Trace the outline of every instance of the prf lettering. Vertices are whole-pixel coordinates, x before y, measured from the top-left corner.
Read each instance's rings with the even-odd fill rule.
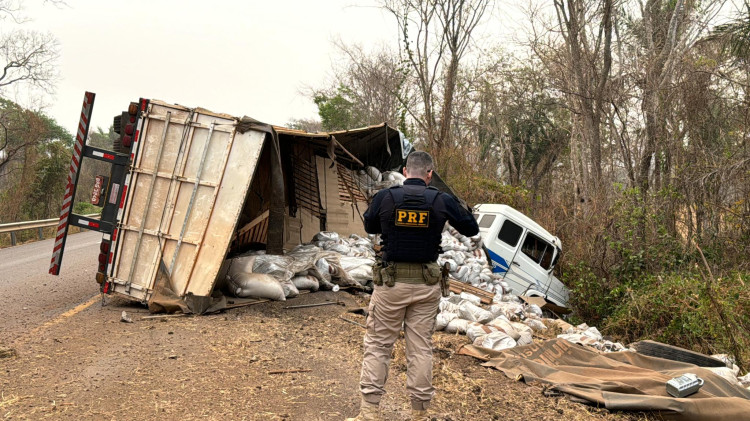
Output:
[[[427,227],[429,224],[429,211],[425,210],[408,210],[398,209],[396,212],[396,226]]]

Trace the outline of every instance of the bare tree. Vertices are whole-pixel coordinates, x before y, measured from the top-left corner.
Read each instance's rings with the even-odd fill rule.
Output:
[[[333,61],[333,78],[324,88],[304,88],[303,93],[313,99],[317,106],[321,121],[317,124],[324,130],[340,130],[386,122],[392,127],[403,128],[403,108],[402,103],[410,101],[409,86],[398,54],[385,47],[380,47],[367,52],[361,45],[347,44],[340,40],[334,43],[341,54]]]
[[[58,75],[56,68],[56,63],[59,56],[59,43],[53,35],[31,30],[17,29],[0,33],[0,65],[2,69],[0,73],[0,93],[6,88],[12,85],[24,85],[40,89],[46,93],[52,92]],[[12,21],[17,24],[22,24],[30,20],[23,13],[23,2],[18,0],[0,0],[0,20]],[[59,7],[65,5],[63,0],[45,0],[44,3]]]
[[[592,8],[589,2],[578,0],[554,0],[560,32],[568,55],[568,63],[571,73],[570,92],[582,125],[579,130],[590,153],[589,165],[594,186],[597,191],[602,182],[602,143],[601,134],[603,117],[606,113],[605,107],[609,103],[606,93],[612,62],[612,28],[613,0],[603,0]],[[598,15],[598,22],[591,28],[589,22],[592,15]]]
[[[446,169],[445,163],[441,163],[440,156],[446,147],[451,146],[451,126],[453,115],[454,92],[457,84],[461,61],[465,56],[471,45],[473,32],[491,4],[491,0],[383,0],[382,6],[390,12],[397,21],[404,59],[415,82],[418,99],[414,104],[403,103],[409,115],[416,123],[428,147],[436,157],[441,171]]]
[[[407,98],[409,86],[405,86],[405,78],[403,67],[396,53],[384,47],[369,52],[364,50],[362,46],[346,44],[339,39],[335,44],[338,49],[347,60],[348,64],[343,68],[337,71],[337,80],[352,91],[353,98],[365,123],[370,124],[386,122],[393,127],[398,127],[400,120],[399,112],[400,106],[399,98]]]
[[[644,119],[646,132],[645,144],[638,163],[637,184],[645,196],[651,185],[649,176],[653,176],[654,182],[658,189],[662,184],[662,176],[665,171],[668,175],[671,168],[671,149],[667,141],[668,135],[666,128],[666,111],[670,109],[669,105],[668,90],[674,80],[675,70],[685,55],[706,31],[710,23],[724,5],[724,1],[709,2],[702,4],[678,0],[673,4],[660,0],[650,0],[639,5],[642,18],[642,43],[644,47],[639,53],[639,62],[643,64],[643,71],[640,86],[643,92],[641,107]]]
[[[0,35],[0,63],[3,67],[0,76],[0,89],[19,83],[24,83],[41,89],[47,92],[51,92],[57,79],[56,62],[59,56],[58,43],[55,37],[50,34],[45,34],[32,31],[19,30]]]

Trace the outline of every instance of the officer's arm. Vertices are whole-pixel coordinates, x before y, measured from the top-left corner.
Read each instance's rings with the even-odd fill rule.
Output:
[[[448,220],[451,225],[462,234],[466,236],[473,236],[479,233],[479,227],[473,215],[461,206],[455,198],[448,194],[443,193],[441,196],[446,209]]]
[[[364,227],[366,232],[370,234],[377,234],[382,233],[382,228],[380,222],[380,210],[384,196],[388,193],[386,188],[377,193],[364,214]]]

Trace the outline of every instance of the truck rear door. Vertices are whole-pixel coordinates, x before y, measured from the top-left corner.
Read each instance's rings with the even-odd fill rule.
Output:
[[[144,302],[151,297],[160,268],[165,269],[172,290],[180,297],[187,295],[208,296],[211,292],[234,231],[264,143],[265,133],[253,130],[238,133],[236,120],[230,116],[150,100],[142,118],[142,130],[135,144],[134,161],[125,182],[124,200],[117,218],[118,223],[113,235],[114,247],[108,279],[113,285],[114,291]]]

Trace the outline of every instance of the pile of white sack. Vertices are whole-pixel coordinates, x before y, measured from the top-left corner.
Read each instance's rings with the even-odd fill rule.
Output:
[[[558,337],[608,352],[621,351],[626,349],[622,344],[604,340],[596,328],[583,324],[575,327],[562,320],[543,318],[541,309],[536,305],[523,304],[517,296],[507,295],[487,308],[483,308],[478,297],[465,293],[441,299],[439,306],[440,311],[437,316],[436,330],[443,330],[449,333],[465,334],[474,345],[497,350],[506,349],[533,343],[533,333],[546,330],[551,327],[559,327],[563,332]]]
[[[443,252],[439,257],[438,262],[441,266],[448,262],[450,269],[450,275],[457,280],[483,289],[492,293],[503,293],[503,288],[508,289],[508,285],[502,281],[500,276],[492,273],[489,261],[482,247],[482,240],[480,234],[470,237],[463,236],[447,223],[442,235],[441,245]],[[358,172],[357,182],[359,187],[368,197],[372,197],[380,190],[403,184],[405,177],[400,173],[393,171],[388,171],[381,173],[376,167],[367,167]]]
[[[750,371],[743,376],[739,376],[740,370],[731,356],[724,354],[716,354],[710,356],[725,363],[727,367],[703,367],[722,377],[731,383],[736,384],[749,390],[750,390]]]
[[[507,291],[508,285],[502,281],[500,276],[492,273],[489,261],[482,247],[482,240],[480,234],[470,237],[463,236],[447,223],[442,235],[441,246],[444,252],[439,256],[438,263],[442,266],[447,262],[450,267],[450,275],[457,280],[483,289],[492,293],[503,293],[503,286]],[[393,171],[388,171],[381,173],[376,167],[367,167],[357,173],[357,183],[359,187],[368,197],[372,197],[380,190],[403,184],[405,177],[400,173]]]
[[[370,240],[354,234],[344,239],[334,232],[321,232],[316,234],[310,244],[300,245],[284,255],[268,255],[263,251],[254,251],[226,260],[220,276],[225,282],[225,291],[233,296],[263,298],[283,301],[298,295],[300,290],[316,291],[320,289],[337,291],[340,287],[361,287],[372,280],[372,269],[375,263],[375,254]]]
[[[471,237],[464,236],[448,224],[442,234],[441,245],[443,252],[438,259],[438,264],[442,266],[448,264],[451,277],[461,282],[466,283],[497,295],[502,295],[504,291],[508,289],[508,285],[502,279],[500,275],[492,273],[487,256],[483,248],[482,237],[478,234]]]
[[[372,198],[380,190],[389,188],[396,185],[402,185],[406,178],[404,175],[396,171],[386,171],[381,173],[377,168],[370,166],[357,172],[356,182],[360,190],[366,194],[368,198]]]

